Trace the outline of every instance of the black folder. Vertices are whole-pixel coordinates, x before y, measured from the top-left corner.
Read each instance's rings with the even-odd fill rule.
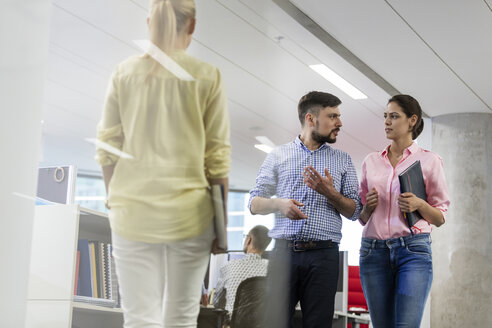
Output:
[[[418,197],[426,201],[427,201],[426,191],[422,171],[420,162],[421,161],[417,160],[404,171],[399,174],[400,189],[401,193],[410,192],[414,194]],[[418,211],[408,213],[404,213],[409,227],[411,227],[419,220],[423,218]]]
[[[211,186],[212,196],[215,214],[214,220],[216,237],[217,239],[217,247],[225,251],[227,250],[227,228],[225,220],[226,219],[225,206],[225,200],[224,185],[219,185],[215,184]]]

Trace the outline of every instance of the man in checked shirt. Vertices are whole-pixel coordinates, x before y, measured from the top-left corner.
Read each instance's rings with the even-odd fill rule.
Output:
[[[275,239],[275,247],[271,254],[268,269],[269,298],[265,328],[285,328],[290,327],[296,304],[300,301],[304,328],[331,327],[334,309],[334,301],[337,287],[339,254],[338,247],[341,237],[342,220],[341,215],[352,220],[357,220],[362,207],[358,193],[358,181],[355,169],[349,155],[328,145],[334,143],[342,125],[339,108],[341,101],[335,96],[328,93],[313,91],[302,97],[298,105],[298,112],[302,130],[300,135],[292,142],[278,147],[268,154],[258,173],[255,187],[251,190],[249,207],[252,214],[264,214],[275,213],[275,225],[268,235]]]

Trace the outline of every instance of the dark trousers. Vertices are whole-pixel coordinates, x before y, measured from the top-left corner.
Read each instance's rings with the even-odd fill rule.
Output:
[[[339,257],[338,244],[333,244],[332,248],[314,249],[301,252],[295,252],[284,243],[277,243],[274,250],[270,253],[268,271],[268,298],[265,327],[272,328],[287,328],[294,327],[293,318],[296,304],[300,301],[302,312],[303,328],[332,328],[335,295],[337,290]]]

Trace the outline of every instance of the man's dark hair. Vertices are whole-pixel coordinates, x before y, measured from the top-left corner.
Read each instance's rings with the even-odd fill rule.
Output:
[[[327,107],[335,107],[341,104],[341,100],[337,97],[329,93],[322,92],[316,91],[312,91],[307,94],[303,96],[300,100],[298,104],[298,109],[299,119],[302,126],[304,126],[305,120],[305,116],[307,113],[311,113],[317,117],[319,114],[320,109]]]
[[[422,131],[424,127],[424,122],[422,118],[422,110],[419,103],[416,99],[409,95],[400,94],[393,96],[390,100],[389,98],[388,104],[393,102],[399,105],[402,109],[402,110],[408,118],[412,117],[413,115],[417,115],[417,121],[412,130],[412,139],[416,139]]]
[[[264,226],[260,225],[257,225],[250,230],[248,234],[251,238],[253,247],[259,251],[263,252],[267,247],[271,241],[271,237],[268,236],[269,229]]]

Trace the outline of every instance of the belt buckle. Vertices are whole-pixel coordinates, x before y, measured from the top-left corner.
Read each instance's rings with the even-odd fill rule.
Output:
[[[293,243],[293,251],[296,252],[302,252],[306,251],[305,247],[298,245],[306,243],[301,240],[294,240]]]

